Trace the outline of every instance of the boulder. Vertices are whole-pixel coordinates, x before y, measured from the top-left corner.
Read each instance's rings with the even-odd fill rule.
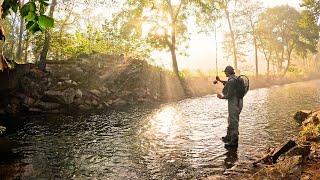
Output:
[[[72,104],[76,95],[76,90],[72,88],[70,88],[63,91],[56,91],[50,90],[45,92],[45,97],[49,99],[54,101],[55,102],[68,105],[68,104]]]
[[[79,89],[76,90],[75,98],[82,98],[83,94],[81,90]]]
[[[4,133],[6,130],[6,128],[2,126],[0,126],[0,135]]]
[[[16,114],[20,112],[20,105],[18,104],[8,104],[5,110],[7,112],[5,113],[12,114]]]
[[[43,112],[41,109],[32,107],[28,109],[30,110],[28,111],[33,112]]]
[[[112,102],[112,106],[119,107],[124,106],[128,104],[127,101],[123,100],[119,98],[117,99]]]
[[[80,105],[79,108],[81,110],[91,110],[92,108],[90,106],[86,105]]]
[[[310,117],[309,115],[309,118],[304,121],[303,121],[302,125],[303,123],[303,126],[305,126],[311,123],[316,126],[317,125],[320,123],[320,113],[318,112],[313,113]]]
[[[282,161],[272,166],[266,167],[262,169],[256,173],[252,176],[252,179],[258,180],[263,179],[300,179],[297,177],[300,177],[302,173],[301,163],[302,161],[302,157],[300,156],[295,156],[284,159],[283,161]]]
[[[309,110],[302,110],[297,112],[296,112],[294,116],[294,118],[299,124],[303,124],[301,123],[308,118],[308,116],[313,112]]]
[[[97,105],[99,104],[97,100],[92,100],[92,104],[95,106],[99,106]]]
[[[309,145],[304,145],[302,146],[297,146],[293,148],[284,155],[286,156],[290,156],[288,157],[297,156],[302,156],[302,158],[308,157],[310,153],[311,149],[311,146]]]
[[[36,101],[36,100],[31,97],[25,97],[24,101],[22,102],[28,107],[29,107],[33,105]]]
[[[100,91],[96,89],[93,89],[89,91],[91,93],[95,95],[96,96],[100,96],[101,94],[101,92]]]
[[[5,115],[6,113],[5,109],[0,108],[0,115]]]
[[[61,107],[61,105],[57,103],[49,102],[37,101],[34,105],[34,106],[44,110],[53,110],[57,109]]]
[[[74,69],[77,73],[81,74],[85,73],[84,72],[82,68],[78,66]]]

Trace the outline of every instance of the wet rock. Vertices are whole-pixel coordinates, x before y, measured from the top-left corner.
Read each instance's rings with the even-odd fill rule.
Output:
[[[80,98],[75,98],[74,101],[75,106],[76,105],[80,105],[83,104],[83,100]]]
[[[79,89],[76,90],[75,98],[82,98],[83,94],[81,90]]]
[[[0,126],[0,135],[4,133],[6,131],[6,127],[2,126]]]
[[[78,66],[74,69],[77,73],[81,74],[85,73],[84,72],[82,68]]]
[[[292,156],[294,157],[287,158],[280,162],[272,166],[263,168],[259,172],[255,173],[252,177],[252,179],[258,180],[263,179],[300,179],[297,177],[300,177],[302,173],[301,165],[302,159],[302,157],[300,156]]]
[[[308,116],[313,112],[309,110],[302,110],[297,112],[296,112],[294,116],[294,118],[299,124],[303,124],[301,123],[308,118]]]
[[[105,107],[101,104],[98,104],[100,105],[96,108],[100,110],[104,108]]]
[[[44,110],[53,110],[57,109],[61,107],[61,105],[57,103],[49,102],[37,101],[34,106]]]
[[[26,95],[23,93],[22,93],[19,92],[15,94],[15,98],[16,97],[20,99],[22,99],[26,98]]]
[[[88,99],[86,99],[85,102],[85,104],[89,105],[93,104],[91,103],[93,102]]]
[[[213,175],[215,176],[210,176],[205,178],[205,180],[225,180],[229,179],[225,176],[217,175]]]
[[[40,79],[44,77],[45,75],[45,73],[39,69],[33,68],[32,68],[29,73],[29,75],[35,78]]]
[[[29,107],[33,105],[36,101],[36,100],[31,97],[26,97],[23,102],[27,107]]]
[[[72,80],[68,79],[70,80],[65,80],[65,83],[71,85],[72,84]]]
[[[5,113],[12,114],[16,114],[20,112],[20,105],[18,104],[8,104],[5,110],[7,112]]]
[[[1,109],[0,107],[0,115],[5,115],[6,113],[5,109]]]
[[[79,108],[81,110],[91,110],[92,108],[90,106],[86,105],[80,105]]]
[[[66,105],[73,103],[74,99],[76,95],[76,90],[72,88],[70,88],[63,91],[56,91],[50,90],[45,92],[46,99],[47,98],[53,100],[58,103],[64,104],[68,104]]]
[[[114,100],[112,105],[116,107],[119,107],[124,106],[128,104],[127,101],[123,100],[119,98],[115,100]]]
[[[308,157],[308,156],[310,153],[311,146],[309,145],[305,145],[303,146],[297,146],[293,148],[284,155],[286,156],[290,156],[288,157],[297,156],[302,156],[302,158]]]
[[[72,85],[77,86],[79,84],[75,81],[72,81]]]
[[[33,112],[43,112],[41,109],[33,107],[32,107],[28,109],[30,110],[28,111]]]
[[[316,126],[317,125],[320,123],[320,112],[315,112],[317,113],[314,113],[307,119],[303,122],[303,126],[306,126],[311,123]]]
[[[101,92],[100,91],[96,89],[93,89],[89,91],[91,93],[95,95],[96,96],[100,96],[101,94]]]
[[[98,101],[96,100],[92,100],[92,105],[97,106],[98,106]]]

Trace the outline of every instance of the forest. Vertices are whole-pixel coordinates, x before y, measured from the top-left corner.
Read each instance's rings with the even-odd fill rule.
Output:
[[[320,0],[314,0],[20,0],[0,0],[0,179],[25,179],[32,178],[55,179],[245,179],[291,179],[307,177],[318,179],[320,156],[319,146],[320,128],[320,81]],[[236,107],[232,107],[231,91],[238,93],[239,84],[231,85],[233,77],[238,84],[239,77],[247,77],[246,90],[242,96],[234,95],[237,100]],[[236,134],[236,149],[226,147],[232,142],[230,133]],[[237,133],[231,131],[235,119]],[[226,133],[222,140],[219,136]]]

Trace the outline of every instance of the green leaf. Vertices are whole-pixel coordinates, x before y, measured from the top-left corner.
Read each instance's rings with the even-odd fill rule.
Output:
[[[35,12],[36,10],[36,6],[34,2],[29,2],[25,4],[24,4],[20,10],[21,16],[24,17],[28,15],[30,11],[31,12]]]
[[[45,29],[50,28],[54,26],[54,19],[45,15],[40,15],[39,18],[38,22],[39,26],[40,26]]]
[[[41,31],[41,30],[38,24],[36,23],[34,23],[28,30],[33,33],[38,32],[36,31]]]
[[[26,25],[26,29],[28,30],[36,23],[33,21],[29,21]]]
[[[36,16],[36,13],[32,11],[30,11],[27,16],[23,17],[27,20],[25,21],[31,21],[35,20]]]

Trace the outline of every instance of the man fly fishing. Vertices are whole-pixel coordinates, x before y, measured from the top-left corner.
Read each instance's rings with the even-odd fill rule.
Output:
[[[216,82],[221,82],[224,86],[223,91],[222,89],[222,94],[217,94],[218,99],[227,99],[228,101],[228,123],[227,134],[224,138],[223,136],[222,139],[225,143],[226,148],[227,147],[235,147],[238,145],[239,125],[239,118],[241,111],[243,107],[243,98],[244,96],[247,92],[249,88],[249,81],[244,75],[237,77],[235,74],[234,68],[231,66],[227,66],[224,71],[225,74],[228,79],[227,81],[222,81],[219,77],[219,76],[216,77],[216,81],[214,81],[214,84],[218,83]]]

